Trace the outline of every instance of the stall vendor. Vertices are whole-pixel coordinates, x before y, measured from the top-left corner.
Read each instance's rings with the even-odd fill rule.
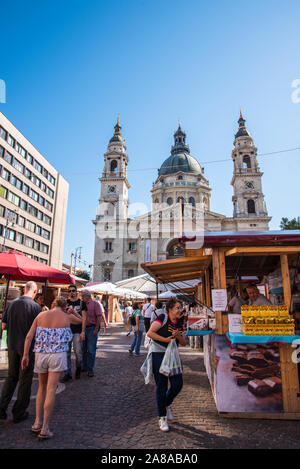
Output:
[[[244,305],[248,304],[248,299],[249,299],[246,288],[244,288],[241,294],[241,296],[236,295],[229,301],[228,306],[229,312],[235,314],[241,314],[241,306]]]
[[[251,305],[259,305],[257,306],[266,305],[272,305],[272,304],[264,295],[260,294],[259,290],[255,284],[249,284],[246,289],[249,297],[249,300],[248,304]]]

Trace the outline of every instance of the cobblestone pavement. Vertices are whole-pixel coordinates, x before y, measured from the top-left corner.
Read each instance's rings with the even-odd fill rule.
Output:
[[[16,425],[12,423],[10,411],[7,421],[0,421],[0,448],[26,448],[129,449],[174,449],[229,448],[299,448],[300,428],[299,422],[287,421],[223,419],[218,416],[203,363],[202,353],[187,348],[181,351],[184,367],[184,387],[173,406],[174,419],[169,433],[159,432],[156,414],[155,391],[152,383],[146,387],[139,369],[145,357],[145,349],[140,357],[129,356],[127,349],[133,337],[127,337],[122,327],[109,327],[108,334],[99,338],[94,378],[88,378],[85,373],[80,380],[75,380],[59,387],[56,399],[51,428],[54,433],[54,439],[40,442],[29,430],[34,419],[35,395],[37,384],[35,379],[32,391],[32,398],[29,409],[30,419]]]

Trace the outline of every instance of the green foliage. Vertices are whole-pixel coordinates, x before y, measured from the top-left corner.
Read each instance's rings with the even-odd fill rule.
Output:
[[[281,221],[280,226],[281,230],[299,230],[300,228],[300,217],[294,218],[290,220],[287,218],[283,217]]]
[[[83,279],[90,280],[90,276],[88,272],[84,270],[76,270],[76,276]]]

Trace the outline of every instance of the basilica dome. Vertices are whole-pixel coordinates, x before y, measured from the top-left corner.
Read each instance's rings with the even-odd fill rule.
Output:
[[[197,160],[193,157],[187,153],[175,153],[165,160],[161,167],[160,167],[158,175],[160,176],[165,175],[174,174],[180,171],[188,173],[201,174],[202,172],[201,167]]]

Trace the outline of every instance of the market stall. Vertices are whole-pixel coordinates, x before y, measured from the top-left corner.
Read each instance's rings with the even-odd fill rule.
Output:
[[[296,345],[300,342],[300,338],[297,334],[298,324],[293,321],[292,309],[293,301],[293,290],[290,275],[291,270],[299,272],[300,238],[300,231],[289,232],[236,232],[205,233],[201,240],[196,237],[186,237],[181,240],[185,246],[185,257],[172,262],[168,261],[143,264],[144,269],[156,279],[167,282],[174,278],[180,280],[197,275],[202,279],[196,290],[196,302],[202,308],[204,304],[209,312],[214,312],[215,330],[208,325],[204,338],[204,362],[219,414],[224,417],[288,419],[300,419],[300,393]],[[227,302],[227,294],[232,285],[240,292],[243,277],[257,277],[257,283],[268,296],[268,275],[275,271],[279,266],[281,271],[284,306],[289,315],[281,318],[280,313],[271,315],[270,311],[265,310],[268,319],[263,318],[262,311],[257,311],[258,325],[270,321],[274,330],[268,329],[268,335],[263,335],[261,326],[259,335],[248,334],[250,329],[245,329],[245,319],[241,317],[240,323],[242,330],[234,332],[236,325],[228,313]],[[278,326],[285,322],[293,326],[288,333]],[[252,311],[249,320],[256,322]]]
[[[147,296],[141,292],[137,292],[127,288],[122,288],[118,287],[114,284],[109,282],[101,282],[101,283],[89,285],[83,288],[88,290],[94,294],[100,294],[106,296],[105,302],[108,313],[108,322],[123,322],[123,318],[119,306],[119,299],[141,300],[145,300]]]

